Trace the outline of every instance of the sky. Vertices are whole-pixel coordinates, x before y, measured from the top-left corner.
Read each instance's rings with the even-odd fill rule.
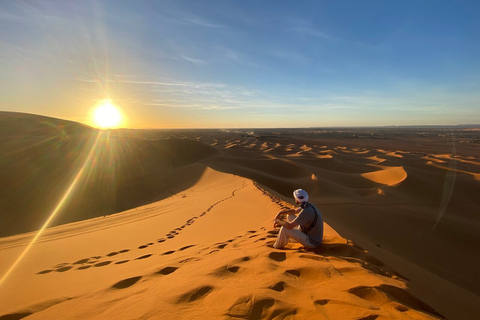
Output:
[[[123,115],[123,128],[241,128],[430,125],[480,124],[480,1],[411,0],[391,1],[352,0],[282,1],[181,1],[128,1],[120,0],[98,1],[26,1],[0,1],[0,110],[31,113],[76,121],[92,125],[92,113],[102,100],[110,99]]]

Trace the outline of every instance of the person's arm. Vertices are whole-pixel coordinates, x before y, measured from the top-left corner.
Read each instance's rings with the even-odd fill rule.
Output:
[[[289,208],[285,209],[284,209],[277,213],[274,219],[274,221],[278,219],[283,215],[294,214],[298,214],[301,209],[302,208],[293,208],[287,209]]]
[[[301,208],[293,208],[291,209],[284,209],[277,213],[277,214],[274,219],[274,227],[278,226],[276,225],[283,226],[279,223],[276,222],[278,221],[285,221],[280,219],[280,217],[283,215],[294,214],[298,214],[301,210]],[[290,229],[294,227],[294,226],[290,228],[288,229]]]
[[[284,220],[276,219],[275,222],[275,224],[286,228],[289,229],[296,228],[294,227],[298,226],[298,223],[294,221],[290,222]]]

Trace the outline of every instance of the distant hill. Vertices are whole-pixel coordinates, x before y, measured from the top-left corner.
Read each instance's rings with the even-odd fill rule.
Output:
[[[136,207],[171,195],[194,183],[202,173],[203,167],[194,163],[217,153],[214,148],[200,142],[187,140],[163,140],[149,141],[139,138],[117,137],[111,136],[108,131],[103,132],[79,123],[36,115],[8,112],[0,112],[0,202],[0,237],[38,229],[53,211],[79,172],[83,169],[80,179],[52,224],[56,225],[113,213]],[[87,166],[83,167],[89,154],[93,155]]]
[[[29,134],[40,135],[50,135],[60,132],[63,136],[67,135],[69,136],[81,134],[90,134],[98,131],[97,130],[86,125],[71,121],[31,114],[23,113],[0,111],[0,138],[12,137],[19,135],[25,135]]]

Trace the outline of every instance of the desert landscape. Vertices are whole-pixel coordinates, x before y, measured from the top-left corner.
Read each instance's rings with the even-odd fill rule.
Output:
[[[479,240],[480,130],[477,126],[212,130],[98,130],[79,123],[23,113],[0,112],[0,191],[0,277],[0,319],[226,319],[475,319],[480,312]],[[273,228],[272,219],[280,209],[293,207],[292,190],[305,188],[325,219],[324,245],[312,251],[292,242],[284,251],[272,248],[278,230]]]
[[[251,319],[396,320],[429,319],[480,320],[480,71],[480,32],[480,1],[245,1],[97,0],[85,1],[19,0],[0,3],[0,320],[70,319],[89,320]]]

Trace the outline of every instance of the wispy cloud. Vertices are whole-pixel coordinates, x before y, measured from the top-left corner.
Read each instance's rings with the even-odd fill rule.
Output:
[[[1,52],[2,52],[10,56],[18,54],[25,54],[38,56],[45,57],[49,57],[48,55],[42,52],[35,50],[27,49],[13,44],[0,41],[0,46]]]
[[[321,38],[326,39],[332,39],[332,37],[324,32],[321,31],[313,27],[301,26],[297,26],[292,28],[292,30],[297,32],[312,36]]]
[[[206,62],[202,60],[195,58],[190,57],[185,55],[181,55],[181,58],[193,64],[198,65],[202,65],[206,64]]]
[[[186,18],[182,20],[188,23],[203,27],[212,28],[227,28],[227,26],[219,24],[216,24],[203,19],[201,19],[197,17],[189,17],[191,18]]]
[[[220,47],[216,49],[220,54],[220,55],[233,62],[237,64],[253,67],[257,68],[261,68],[262,66],[254,62],[245,54],[239,51],[230,48]]]
[[[249,108],[252,102],[258,103],[258,98],[263,95],[261,91],[255,89],[237,86],[233,86],[222,83],[202,82],[181,81],[163,78],[157,78],[146,76],[125,75],[116,77],[115,81],[115,85],[123,84],[123,86],[135,86],[127,91],[134,91],[138,95],[143,97],[141,104],[144,105],[171,108],[176,108],[202,110],[229,110],[245,108]],[[87,84],[97,84],[100,80],[89,78],[78,78],[77,81]]]
[[[175,87],[191,87],[195,88],[208,87],[214,87],[221,88],[227,85],[220,83],[212,83],[208,82],[202,83],[183,81],[179,81],[167,79],[159,78],[153,78],[149,76],[122,75],[121,75],[117,75],[115,82],[120,83],[134,84],[143,85],[168,86]],[[82,82],[90,82],[88,83],[98,82],[98,80],[94,78],[78,78],[75,80]]]

